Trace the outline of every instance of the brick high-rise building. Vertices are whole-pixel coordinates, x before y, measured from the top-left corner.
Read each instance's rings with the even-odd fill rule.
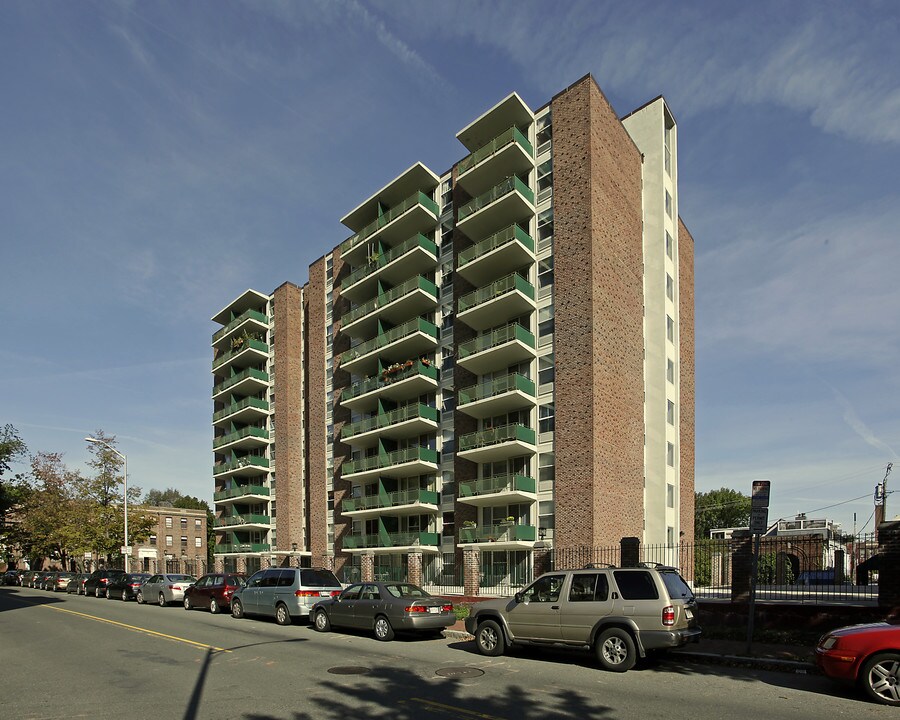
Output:
[[[331,566],[346,577],[405,577],[425,583],[466,565],[486,582],[525,582],[541,564],[547,548],[610,547],[626,536],[673,547],[693,539],[694,412],[693,240],[678,215],[676,123],[661,96],[620,120],[591,76],[584,77],[534,112],[514,92],[456,134],[469,154],[441,175],[418,162],[341,218],[352,235],[312,265],[302,288],[287,282],[268,296],[250,289],[212,318],[223,326],[213,337],[217,557],[225,567],[246,570],[283,562]]]

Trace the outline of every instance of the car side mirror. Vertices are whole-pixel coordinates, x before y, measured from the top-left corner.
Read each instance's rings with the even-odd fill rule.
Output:
[[[515,602],[520,603],[527,602],[527,599],[522,592],[516,592],[514,596]]]

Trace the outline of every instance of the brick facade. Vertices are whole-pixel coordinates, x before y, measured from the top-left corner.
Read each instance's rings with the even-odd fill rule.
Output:
[[[695,343],[694,240],[680,217],[678,223],[678,260],[680,329],[679,333],[680,353],[679,367],[680,449],[680,524],[683,542],[689,544],[694,543],[695,497]]]

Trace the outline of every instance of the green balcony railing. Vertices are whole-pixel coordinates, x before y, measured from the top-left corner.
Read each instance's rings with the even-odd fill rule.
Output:
[[[511,274],[497,280],[486,286],[462,296],[458,303],[458,312],[461,313],[474,307],[514,291],[519,291],[533,301],[535,297],[534,286],[516,272]]]
[[[263,440],[269,440],[269,433],[267,429],[250,426],[214,439],[213,448],[215,449],[239,440],[249,437],[254,437]]]
[[[271,515],[243,513],[231,516],[215,518],[215,527],[229,527],[238,525],[255,524],[262,524],[267,525],[271,524]]]
[[[354,384],[343,390],[341,396],[342,400],[349,400],[388,385],[419,375],[438,381],[438,371],[435,366],[418,361],[414,361],[412,365],[393,372],[383,371],[380,376],[369,378]]]
[[[255,339],[248,339],[241,347],[218,356],[213,362],[213,369],[218,368],[239,354],[249,349],[257,350],[257,351],[268,354],[269,348],[266,343]]]
[[[458,175],[460,176],[467,172],[508,145],[515,143],[521,146],[531,158],[535,157],[533,147],[526,137],[515,127],[511,127],[480,148],[471,153],[471,154],[458,163]]]
[[[214,493],[214,501],[218,502],[229,499],[251,495],[270,496],[270,489],[266,487],[257,485],[245,485],[234,487]]]
[[[402,533],[358,534],[351,534],[343,537],[343,547],[347,549],[414,546],[418,545],[431,546],[437,546],[439,542],[439,533],[421,532],[407,532]]]
[[[459,358],[463,358],[512,341],[517,340],[533,348],[535,347],[535,339],[533,334],[517,323],[511,323],[506,326],[483,334],[472,340],[462,343],[458,347]]]
[[[393,207],[346,240],[340,246],[341,254],[346,254],[373,234],[417,205],[422,205],[437,218],[439,211],[438,205],[425,193],[418,191],[410,197]]]
[[[396,300],[407,295],[416,290],[420,289],[430,294],[437,300],[438,296],[437,287],[425,277],[417,276],[406,281],[360,306],[355,308],[342,317],[342,322],[347,325]]]
[[[534,253],[534,241],[517,223],[503,229],[459,253],[457,267],[461,268],[474,260],[498,248],[516,241]]]
[[[341,506],[343,512],[352,512],[362,510],[389,508],[420,503],[421,504],[438,505],[438,492],[417,489],[371,495],[355,498],[349,498],[342,501]]]
[[[495,428],[482,430],[460,436],[458,448],[460,452],[511,441],[519,441],[534,445],[536,440],[535,430],[521,424],[510,424]]]
[[[356,346],[345,352],[343,358],[344,362],[361,357],[418,332],[423,332],[429,335],[437,341],[438,337],[438,330],[437,326],[421,318],[415,318]]]
[[[460,222],[470,215],[480,210],[501,198],[515,191],[517,191],[529,201],[533,206],[534,202],[534,193],[528,186],[517,177],[513,176],[508,178],[485,193],[472,200],[461,207],[458,214],[458,222]]]
[[[231,544],[218,544],[214,546],[214,553],[220,553],[255,552],[266,552],[270,551],[270,544],[266,543],[235,543]]]
[[[476,528],[461,528],[460,533],[460,543],[488,542],[531,541],[536,540],[536,528],[531,525],[509,524],[488,525]]]
[[[420,418],[437,422],[438,418],[438,409],[421,403],[412,403],[391,411],[369,418],[349,424],[343,427],[341,433],[342,439],[405,422],[411,420]]]
[[[434,450],[423,447],[414,447],[344,463],[341,471],[344,477],[356,473],[386,468],[412,462],[424,462],[437,464],[438,460],[438,453]]]
[[[213,423],[238,412],[250,406],[265,412],[269,412],[269,404],[267,401],[253,397],[248,397],[236,403],[234,403],[217,412],[213,416]]]
[[[254,319],[263,324],[268,326],[269,321],[266,315],[255,310],[247,310],[216,332],[212,337],[213,344],[249,319]]]
[[[438,252],[437,245],[420,233],[391,248],[382,255],[351,272],[341,283],[344,290],[374,273],[379,269],[416,248],[423,248],[437,259]]]
[[[470,482],[459,482],[459,497],[461,498],[518,491],[520,492],[535,493],[536,489],[536,482],[534,478],[528,476],[511,474],[493,476]]]
[[[252,368],[248,368],[215,386],[213,390],[213,396],[225,391],[248,378],[254,378],[262,382],[268,383],[269,377],[267,372]]]
[[[458,390],[458,406],[496,396],[504,393],[516,390],[523,392],[531,396],[535,396],[535,383],[521,374],[511,373],[488,382]]]
[[[269,460],[263,456],[248,455],[227,463],[222,463],[214,465],[213,474],[217,475],[246,467],[254,467],[269,468]]]

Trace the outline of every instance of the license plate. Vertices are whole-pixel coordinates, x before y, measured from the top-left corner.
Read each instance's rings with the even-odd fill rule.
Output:
[[[442,608],[436,607],[429,607],[428,612],[432,614],[436,614],[440,613],[441,609]]]

